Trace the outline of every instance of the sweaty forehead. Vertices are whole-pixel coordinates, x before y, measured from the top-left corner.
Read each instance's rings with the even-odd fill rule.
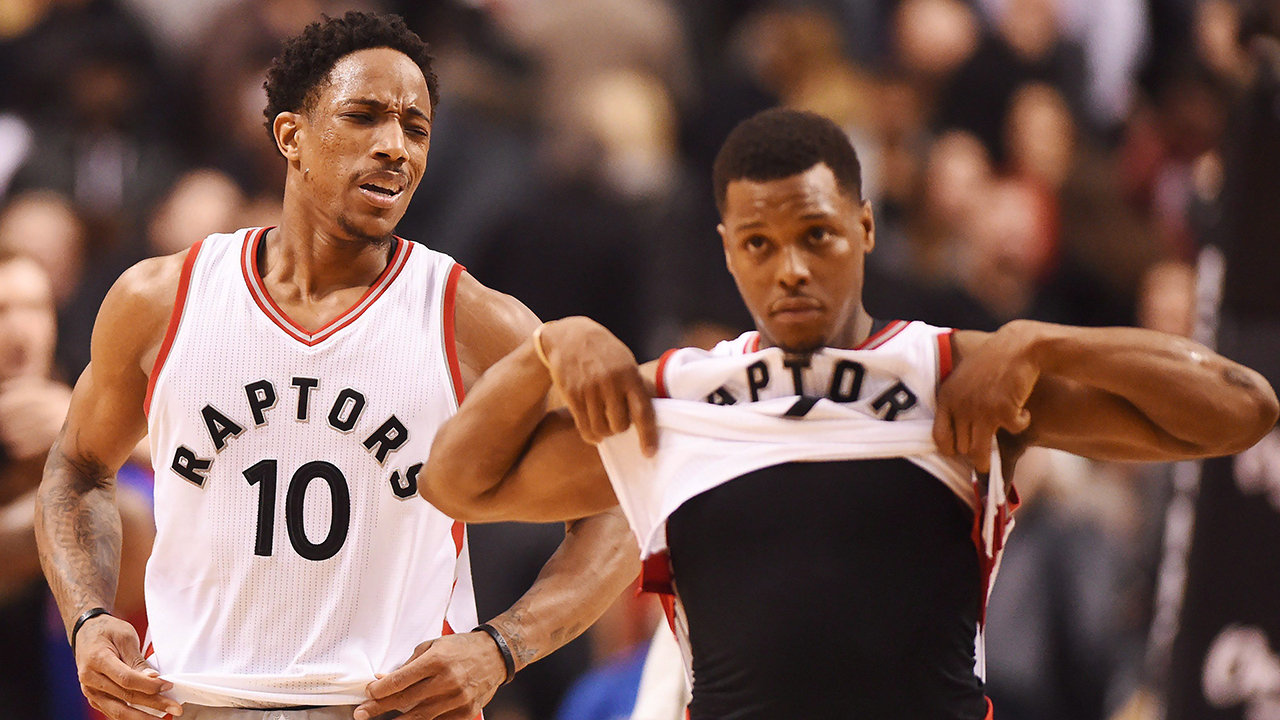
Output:
[[[430,104],[427,84],[421,69],[407,55],[389,48],[372,48],[354,52],[342,57],[330,71],[320,93],[320,104],[336,103],[355,98],[371,99],[393,106],[416,106],[426,114],[430,114]]]
[[[802,173],[774,180],[760,180],[742,179],[731,181],[726,188],[724,220],[731,228],[741,224],[784,220],[814,214],[838,215],[851,209],[857,204],[841,191],[833,173],[828,166],[820,163]]]

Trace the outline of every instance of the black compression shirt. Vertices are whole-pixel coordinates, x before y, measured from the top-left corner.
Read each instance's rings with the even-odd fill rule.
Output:
[[[755,471],[690,499],[668,518],[667,537],[676,589],[687,615],[694,667],[692,720],[758,720],[786,718],[846,718],[850,720],[983,720],[988,708],[975,671],[974,642],[981,595],[978,553],[972,539],[973,513],[940,481],[904,459],[785,464]]]

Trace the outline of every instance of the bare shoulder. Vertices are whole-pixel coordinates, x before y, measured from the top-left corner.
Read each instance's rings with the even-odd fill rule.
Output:
[[[102,302],[93,332],[93,358],[95,365],[101,367],[100,360],[115,359],[137,362],[145,373],[151,367],[147,360],[153,360],[163,339],[176,299],[183,269],[189,250],[172,255],[142,260],[125,271],[115,282]]]
[[[485,286],[465,271],[459,276],[455,299],[455,342],[465,386],[469,389],[482,373],[517,347],[532,334],[540,322],[536,315],[514,297]]]

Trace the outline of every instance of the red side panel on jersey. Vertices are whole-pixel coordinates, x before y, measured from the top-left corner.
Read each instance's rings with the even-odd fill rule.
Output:
[[[985,700],[987,701],[988,711],[985,720],[993,720],[993,706],[990,699],[988,698]]]
[[[456,304],[456,292],[459,277],[465,269],[461,264],[455,263],[451,269],[447,280],[443,300],[443,330],[446,355],[456,399],[459,406],[464,399],[465,393],[456,347],[455,326]]]
[[[674,595],[674,589],[672,579],[672,573],[669,555],[665,550],[645,558],[642,563],[640,592],[656,593],[662,595]]]
[[[938,353],[938,382],[940,383],[947,378],[951,371],[953,366],[953,350],[952,346],[954,330],[947,330],[949,331],[937,335]]]
[[[657,397],[666,398],[670,397],[665,381],[665,370],[669,360],[677,350],[677,348],[672,348],[664,352],[659,359],[655,369],[655,389]]]
[[[188,292],[191,273],[203,240],[199,240],[189,250],[182,266],[179,283],[175,300],[166,332],[149,377],[147,389],[144,401],[144,414],[149,414],[152,397],[157,379],[170,351],[182,318]]]
[[[1010,484],[1006,503],[998,508],[993,528],[992,550],[989,556],[986,550],[986,543],[982,533],[985,516],[985,501],[975,483],[974,490],[977,506],[974,516],[972,539],[978,552],[980,567],[980,578],[982,590],[982,601],[979,611],[979,624],[985,623],[985,614],[993,577],[1003,550],[1006,531],[1011,521],[1012,515],[1020,503],[1015,487]]]

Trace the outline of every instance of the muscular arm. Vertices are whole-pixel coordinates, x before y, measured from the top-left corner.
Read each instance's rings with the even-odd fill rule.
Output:
[[[1152,331],[1129,328],[1079,328],[1019,320],[990,335],[963,331],[955,332],[956,370],[939,391],[939,425],[934,432],[944,450],[949,444],[962,454],[975,455],[998,427],[1012,432],[1014,445],[1051,447],[1098,459],[1162,461],[1231,454],[1251,446],[1274,426],[1279,411],[1274,391],[1261,375],[1186,339]],[[953,422],[964,416],[980,418],[975,422]],[[990,412],[974,408],[985,404]]]
[[[625,519],[617,512],[598,514],[613,504],[579,508],[583,511],[561,515],[558,519],[567,519],[565,539],[531,588],[513,607],[490,622],[508,639],[519,668],[549,653],[580,634],[596,620],[639,573],[638,556]],[[469,395],[463,407],[469,407],[478,389],[477,373],[486,372],[518,346],[525,345],[539,323],[535,315],[515,299],[488,289],[464,273],[460,279],[457,295],[457,340],[459,357]],[[454,455],[434,445],[431,459],[441,456],[472,461],[485,457],[477,454]],[[510,441],[495,429],[483,434],[491,441]],[[548,476],[571,475],[575,469],[567,464]],[[545,412],[545,402],[532,403]],[[561,433],[562,443],[573,432]]]
[[[143,406],[147,383],[144,360],[154,357],[173,302],[182,255],[142,262],[124,274],[105,298],[93,331],[91,362],[75,386],[65,425],[50,451],[36,502],[36,536],[42,565],[69,632],[79,614],[95,606],[113,608],[120,556],[121,528],[115,495],[115,474],[145,433]]]
[[[488,622],[504,636],[513,654],[517,670],[550,653],[586,630],[634,579],[639,571],[638,556],[624,517],[603,505],[556,517],[567,520],[565,539],[529,589],[513,607]],[[460,277],[456,297],[456,346],[467,396],[460,407],[463,429],[475,443],[435,443],[428,462],[428,482],[440,487],[472,483],[471,465],[495,466],[489,453],[509,453],[512,443],[524,441],[506,433],[521,424],[501,423],[473,431],[465,419],[497,409],[505,413],[527,402],[524,415],[540,417],[545,412],[547,384],[529,394],[521,387],[518,403],[504,403],[493,393],[498,386],[489,375],[500,371],[494,364],[528,339],[540,323],[535,315],[512,297],[487,289],[465,273]],[[494,641],[485,633],[469,633],[437,640],[422,647],[409,664],[368,686],[371,700],[357,708],[354,715],[360,720],[391,710],[414,708],[412,717],[431,717],[445,710],[469,717],[490,698],[503,673]],[[442,693],[436,678],[444,667],[460,665],[454,658],[466,656],[475,668],[476,657],[487,658],[487,670],[476,670],[468,685],[475,694],[462,711],[432,698]],[[422,495],[446,512],[458,510],[439,495],[425,490]],[[454,648],[472,642],[482,656]],[[456,514],[464,519],[477,519],[464,513]],[[528,516],[521,519],[543,520],[548,518]]]
[[[93,607],[115,608],[121,557],[121,514],[117,504],[115,474],[145,433],[144,403],[148,371],[160,344],[176,293],[178,277],[185,252],[175,256],[144,261],[121,276],[102,303],[93,333],[90,364],[76,384],[65,424],[48,455],[44,475],[36,499],[35,530],[41,565],[57,602],[69,637],[79,615]],[[119,720],[145,720],[148,716],[128,705],[143,706],[165,713],[181,714],[180,706],[158,694],[172,687],[145,664],[135,630],[126,622],[104,614],[86,623],[76,637],[76,657],[81,685],[92,706]]]

